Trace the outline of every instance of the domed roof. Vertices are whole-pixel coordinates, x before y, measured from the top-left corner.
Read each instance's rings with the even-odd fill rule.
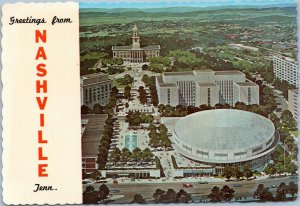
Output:
[[[272,122],[263,116],[250,112],[240,110],[228,109],[217,109],[215,110],[201,111],[182,118],[176,123],[174,132],[181,141],[186,144],[207,150],[221,151],[244,150],[258,146],[270,140],[273,136],[275,132],[275,128]]]

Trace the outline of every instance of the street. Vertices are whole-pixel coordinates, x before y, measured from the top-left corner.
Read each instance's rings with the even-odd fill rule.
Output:
[[[177,192],[181,189],[183,189],[191,195],[193,200],[207,199],[206,195],[210,194],[211,190],[214,186],[222,187],[225,185],[227,185],[235,190],[235,197],[252,197],[259,184],[263,184],[267,187],[269,187],[271,192],[275,194],[277,188],[273,188],[270,186],[274,185],[278,186],[281,182],[285,182],[287,185],[291,182],[298,183],[298,179],[289,179],[287,176],[282,178],[267,179],[247,181],[243,181],[235,182],[237,181],[223,182],[210,182],[207,184],[200,184],[196,182],[194,183],[192,188],[184,188],[182,182],[166,183],[120,183],[116,185],[114,184],[106,184],[111,189],[117,189],[121,191],[117,194],[115,194],[120,196],[123,195],[125,196],[118,199],[110,203],[120,204],[121,203],[131,203],[135,194],[140,194],[148,201],[154,200],[152,196],[158,188],[166,191],[169,189],[173,189]],[[93,184],[94,187],[97,191],[101,184]],[[239,187],[233,187],[234,184],[238,184],[242,186]]]

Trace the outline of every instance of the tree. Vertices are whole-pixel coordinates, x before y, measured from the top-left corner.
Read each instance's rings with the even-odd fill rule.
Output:
[[[291,161],[287,163],[286,167],[286,171],[292,174],[297,174],[295,173],[299,170],[298,169],[297,165],[294,165],[296,164]]]
[[[133,203],[144,204],[145,203],[145,199],[143,198],[141,194],[135,194],[133,198]]]
[[[131,96],[131,87],[130,86],[126,86],[124,89],[124,95],[125,99],[126,99],[130,100]]]
[[[211,189],[211,193],[208,195],[208,199],[209,198],[211,202],[221,202],[222,200],[222,194],[220,188],[216,186],[214,186],[212,190]]]
[[[141,160],[142,156],[142,152],[140,148],[136,147],[132,152],[132,155],[131,156],[133,161],[137,162]]]
[[[243,176],[243,172],[241,171],[239,170],[241,169],[237,169],[237,172],[236,170],[234,174],[237,180],[238,180]]]
[[[165,148],[166,150],[166,148],[170,148],[171,146],[171,140],[167,137],[162,137],[161,140],[161,146]]]
[[[156,189],[155,194],[154,192],[153,197],[156,203],[159,203],[161,199],[161,198],[165,193],[166,192],[160,189]]]
[[[244,174],[244,175],[247,179],[247,180],[251,177],[253,176],[253,172],[250,165],[248,164],[247,163],[244,167],[244,172],[243,170]]]
[[[296,196],[294,195],[298,193],[298,184],[293,183],[295,182],[290,182],[288,186],[288,193],[292,195],[292,197]]]
[[[93,107],[92,112],[95,114],[102,114],[103,112],[104,107],[97,103],[98,104],[94,104]]]
[[[187,192],[182,189],[176,194],[176,202],[179,203],[188,203],[191,199],[191,195],[187,193]]]
[[[121,160],[119,161],[126,162],[130,161],[132,153],[130,152],[128,148],[123,148],[122,151],[120,159]]]
[[[115,165],[119,160],[120,162],[121,153],[120,149],[116,147],[111,153],[110,158],[110,160],[114,162]]]
[[[85,192],[83,194],[83,203],[86,204],[97,204],[99,200],[99,196],[97,191],[95,191],[93,186],[89,185],[88,187],[87,185]]]
[[[160,124],[159,127],[160,134],[161,133],[167,133],[168,129],[167,128],[164,124]]]
[[[269,188],[266,188],[263,184],[259,184],[258,187],[254,193],[254,196],[258,198],[259,199],[261,200],[259,201],[273,201],[274,199],[273,195],[272,194],[269,190]]]
[[[151,138],[149,142],[150,145],[155,148],[158,147],[159,147],[160,143],[160,142],[159,138],[155,137],[156,138]]]
[[[99,170],[95,170],[90,176],[92,178],[96,180],[99,180],[101,176],[101,172]]]
[[[276,173],[276,169],[274,165],[275,164],[268,164],[264,171],[264,172],[270,176],[270,177]]]
[[[285,126],[291,129],[292,130],[296,129],[297,125],[297,123],[293,117],[293,116],[290,110],[284,110],[281,114],[281,119]]]
[[[142,66],[142,70],[148,70],[149,68],[150,67],[146,64],[145,64],[143,65]]]
[[[231,200],[234,196],[235,191],[228,186],[226,184],[221,190],[222,195],[222,199],[226,202],[232,201]]]
[[[223,170],[223,172],[222,176],[226,178],[228,180],[234,175],[234,171],[232,167],[228,166],[225,166]]]
[[[286,195],[288,192],[288,188],[284,182],[281,182],[277,189],[276,194],[276,200],[279,201],[285,201],[286,199]]]
[[[176,201],[176,192],[172,189],[168,189],[166,193],[165,194],[161,196],[161,201],[159,202],[168,203],[175,203]]]
[[[99,194],[100,200],[102,200],[106,199],[110,192],[109,188],[104,184],[102,184],[99,188]]]
[[[154,155],[150,150],[149,148],[146,148],[142,153],[141,155],[142,161],[148,162],[149,161],[154,157]]]
[[[148,128],[148,130],[151,130],[149,131],[154,130],[156,131],[156,129],[157,129],[155,125],[151,123]]]
[[[81,114],[89,114],[90,112],[90,108],[88,106],[84,105],[82,105],[81,108]]]

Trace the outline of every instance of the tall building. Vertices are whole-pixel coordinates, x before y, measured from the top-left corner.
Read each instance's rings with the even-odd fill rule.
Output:
[[[234,105],[237,102],[243,102],[248,105],[251,104],[259,104],[259,86],[245,78],[245,74],[237,70],[225,71],[201,70],[196,71],[182,72],[168,72],[164,73],[160,76],[156,77],[156,86],[158,94],[159,103],[162,104],[174,106],[179,105],[190,106],[188,105],[199,106],[202,104],[213,106],[218,103]]]
[[[294,89],[295,90],[288,90],[288,107],[289,109],[292,113],[294,118],[297,120],[298,108],[298,90]]]
[[[295,85],[298,89],[298,69],[297,62],[293,59],[287,57],[279,56],[274,56],[273,59],[273,65],[274,73],[277,79],[284,80],[288,82],[293,85]]]
[[[139,31],[136,25],[133,27],[132,44],[133,45],[127,46],[112,46],[113,58],[122,58],[124,62],[140,63],[145,61],[146,59],[147,58],[152,57],[156,57],[160,56],[160,45],[151,45],[143,47],[140,46],[140,38],[138,33]]]
[[[108,116],[107,114],[89,114],[85,115],[81,116],[82,129],[81,127],[82,157],[82,172],[91,173],[97,170],[98,170],[98,166],[97,161],[99,146],[102,136],[104,129],[105,122]]]
[[[81,105],[84,105],[92,107],[95,104],[99,104],[103,106],[104,106],[109,103],[110,93],[111,92],[113,85],[113,80],[109,79],[108,75],[101,73],[96,73],[92,74],[81,76],[80,82],[81,94]]]

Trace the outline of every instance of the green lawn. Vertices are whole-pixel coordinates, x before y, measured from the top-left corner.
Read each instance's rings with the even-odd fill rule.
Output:
[[[113,81],[113,85],[117,87],[118,88],[125,88],[127,86],[131,86],[129,87],[133,86],[130,84],[126,85],[120,84],[115,78]]]
[[[296,137],[298,137],[298,130],[294,131],[290,131],[290,133],[294,135]]]

